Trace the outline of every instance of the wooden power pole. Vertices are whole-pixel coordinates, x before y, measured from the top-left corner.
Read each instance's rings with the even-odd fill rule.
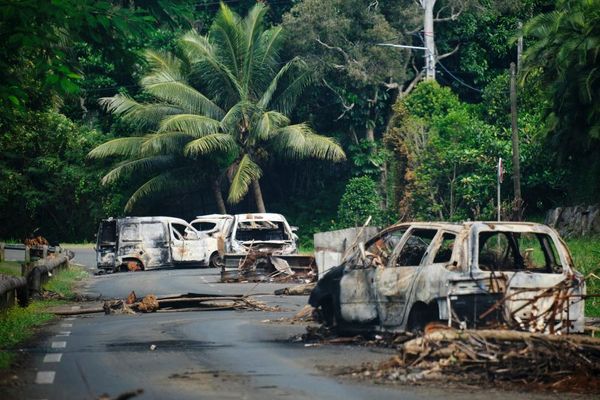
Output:
[[[516,70],[515,63],[510,63],[510,92],[511,114],[512,144],[513,179],[514,189],[513,214],[513,220],[521,221],[522,217],[522,209],[523,203],[521,195],[520,170],[520,163],[519,140],[517,114],[517,103],[516,80]]]

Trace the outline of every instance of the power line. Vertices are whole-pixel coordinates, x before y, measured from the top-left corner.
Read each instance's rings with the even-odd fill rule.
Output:
[[[462,85],[466,87],[479,93],[483,93],[483,91],[479,89],[469,85],[457,77],[453,74],[439,61],[437,61],[437,64],[439,64],[445,72],[446,72],[456,81]]]

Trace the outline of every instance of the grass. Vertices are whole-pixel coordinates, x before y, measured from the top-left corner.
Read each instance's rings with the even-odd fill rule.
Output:
[[[60,246],[64,249],[93,249],[95,245],[95,243],[61,243]]]
[[[21,264],[20,262],[10,261],[3,261],[1,262],[0,263],[0,274],[3,274],[13,276],[21,276]]]
[[[0,369],[5,369],[10,367],[16,353],[15,348],[33,336],[39,326],[53,319],[54,315],[48,312],[48,308],[62,304],[64,300],[40,300],[38,301],[32,301],[29,306],[24,308],[17,306],[13,307],[4,313],[0,313]],[[63,298],[66,300],[75,299],[74,286],[88,275],[82,268],[72,266],[67,269],[58,272],[53,275],[49,282],[44,285],[44,289],[58,293]]]
[[[600,236],[591,236],[593,237],[575,238],[566,240],[568,246],[571,251],[576,269],[583,274],[587,276],[593,273],[596,276],[589,276],[586,281],[587,285],[587,294],[600,294]],[[600,317],[600,298],[586,298],[585,311],[586,316],[591,317]]]

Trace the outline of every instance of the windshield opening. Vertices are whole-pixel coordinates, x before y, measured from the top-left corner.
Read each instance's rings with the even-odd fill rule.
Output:
[[[239,222],[237,226],[236,240],[245,242],[248,241],[272,241],[291,240],[291,239],[286,231],[284,223],[280,221],[254,220]]]

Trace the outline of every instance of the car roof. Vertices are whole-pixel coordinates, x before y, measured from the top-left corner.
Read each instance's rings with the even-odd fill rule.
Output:
[[[235,215],[236,219],[239,221],[262,220],[277,221],[287,221],[283,215],[275,213],[246,213],[244,214],[239,214]]]

